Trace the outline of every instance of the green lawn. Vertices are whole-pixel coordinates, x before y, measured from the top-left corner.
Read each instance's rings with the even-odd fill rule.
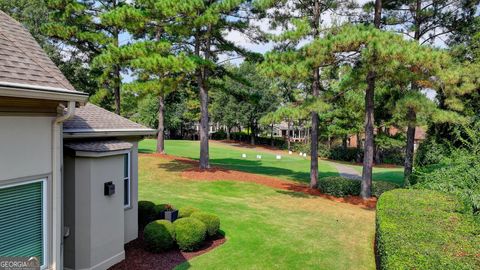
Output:
[[[170,203],[177,207],[192,206],[217,214],[221,219],[221,229],[225,232],[227,239],[226,243],[207,253],[179,265],[176,269],[354,269],[375,269],[374,253],[373,248],[375,221],[375,211],[344,203],[338,203],[325,199],[287,191],[277,190],[256,184],[230,181],[198,181],[181,178],[180,172],[192,165],[153,156],[141,155],[139,159],[139,200],[152,200],[156,203]],[[169,141],[166,146],[170,154],[179,154],[180,149],[194,158],[195,142],[175,142]],[[212,161],[227,160],[233,163],[236,155],[221,153],[222,149],[212,146]],[[300,173],[301,159],[284,159],[284,165],[290,160]],[[286,173],[287,170],[280,173],[286,177],[291,177],[295,173]],[[148,141],[140,145],[143,149],[152,143]],[[273,159],[261,161],[273,166]],[[255,161],[250,159],[247,164]]]
[[[301,157],[295,154],[291,155],[283,155],[281,160],[276,160],[276,154],[271,152],[238,147],[216,142],[210,142],[210,163],[215,166],[221,166],[237,170],[266,175],[277,177],[283,179],[309,183],[310,175],[310,163],[309,159]],[[167,154],[195,159],[199,158],[199,141],[171,140],[167,140],[165,148]],[[402,168],[374,168],[374,180],[389,181],[402,184],[403,174]],[[338,175],[336,168],[328,161],[319,160],[319,177],[334,176]],[[156,140],[148,139],[140,142],[139,151],[146,153],[155,151],[156,147]],[[262,154],[262,160],[256,159],[256,154]],[[361,167],[352,165],[357,170],[361,173]],[[247,158],[242,158],[243,153],[247,154]]]

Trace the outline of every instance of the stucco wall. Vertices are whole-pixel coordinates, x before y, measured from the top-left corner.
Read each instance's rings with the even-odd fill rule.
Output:
[[[50,174],[52,169],[51,156],[52,158],[52,125],[53,117],[12,116],[0,116],[0,181],[11,179]]]
[[[74,171],[75,178],[71,179],[71,166],[67,165],[72,160],[65,158],[65,170],[64,199],[65,209],[69,208],[66,204],[75,204],[74,213],[64,213],[64,224],[70,228],[70,236],[65,239],[65,259],[64,264],[66,268],[75,269],[104,269],[124,259],[124,219],[123,196],[123,155],[102,157],[74,157]],[[111,196],[104,196],[104,182],[113,181],[116,187],[116,193]]]

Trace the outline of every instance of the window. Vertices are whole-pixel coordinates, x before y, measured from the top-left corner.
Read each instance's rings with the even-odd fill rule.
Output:
[[[43,269],[46,264],[47,237],[46,236],[47,231],[46,226],[46,179],[43,179],[30,182],[0,187],[0,256],[13,257],[37,257],[40,261]]]
[[[124,179],[123,177],[124,183],[124,207],[127,208],[131,206],[131,193],[130,186],[131,188],[130,174],[131,168],[130,157],[130,153],[128,153],[124,155]]]

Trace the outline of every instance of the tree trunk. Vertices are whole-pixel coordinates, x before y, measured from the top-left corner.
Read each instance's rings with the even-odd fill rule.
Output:
[[[363,170],[362,174],[361,193],[362,198],[366,199],[371,197],[372,169],[373,171],[374,144],[374,101],[375,79],[375,72],[369,72],[367,79],[368,85],[366,90],[365,99],[365,134],[364,153]]]
[[[120,116],[121,110],[121,98],[120,94],[121,82],[121,75],[119,63],[115,65],[114,64],[113,76],[112,81],[113,79],[113,88],[115,107],[115,113]],[[115,47],[119,47],[119,30],[115,27],[114,26],[113,33],[113,37],[114,41],[113,42]],[[112,6],[113,9],[115,9],[117,5],[117,1],[113,1]]]
[[[271,146],[274,147],[274,125],[272,122],[271,127],[271,132],[270,136],[271,142]]]
[[[157,146],[157,153],[165,154],[164,147],[164,96],[160,94],[159,99],[158,118],[158,127]]]
[[[410,178],[413,170],[414,148],[415,141],[416,121],[416,112],[412,109],[410,107],[407,113],[408,124],[407,133],[407,138],[406,151],[404,169],[404,183],[406,186],[410,184]]]
[[[356,134],[357,146],[356,144],[357,150],[357,158],[356,160],[359,164],[361,161],[361,141],[360,134],[358,133]]]
[[[347,141],[348,143],[348,136],[346,135],[344,135],[342,139],[342,147],[344,150],[345,151],[347,150],[348,146]]]
[[[207,84],[208,72],[207,67],[203,66],[198,69],[196,74],[198,87],[199,87],[200,105],[201,116],[200,119],[200,160],[199,165],[200,169],[207,169],[210,167],[209,162],[209,126],[208,103],[208,89]],[[206,40],[204,56],[207,61],[210,57],[210,36]],[[200,37],[197,36],[195,39],[195,52],[197,56],[200,56]],[[208,32],[210,32],[211,28],[210,26]]]
[[[226,139],[229,140],[230,140],[231,136],[230,134],[231,132],[231,127],[227,127],[226,131],[227,135],[226,133]]]
[[[367,73],[367,87],[365,95],[365,136],[364,155],[362,176],[361,191],[361,197],[365,199],[370,198],[371,196],[372,175],[373,169],[374,145],[374,105],[375,85],[376,75],[375,71],[372,70]],[[375,0],[375,7],[374,24],[376,28],[380,28],[381,20],[382,0]]]
[[[251,123],[250,134],[250,141],[251,145],[255,145],[255,126],[253,122]]]
[[[310,182],[309,186],[312,188],[316,187],[318,183],[318,143],[319,121],[319,117],[318,113],[313,111],[311,114],[312,124],[312,128],[310,146],[311,150],[310,175]],[[320,19],[320,15],[321,10],[319,1],[315,1],[314,5],[313,28],[314,31],[313,38],[316,39],[319,37]],[[312,95],[314,98],[318,98],[320,90],[320,72],[318,67],[314,67],[313,70]]]

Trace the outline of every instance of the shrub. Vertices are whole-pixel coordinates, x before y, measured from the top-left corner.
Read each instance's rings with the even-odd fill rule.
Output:
[[[473,212],[480,212],[480,154],[475,154],[465,150],[456,150],[448,160],[445,157],[443,164],[435,166],[429,166],[428,169],[423,168],[424,172],[422,173],[417,173],[416,180],[418,183],[413,187],[422,188],[435,190],[454,194],[460,197]]]
[[[428,190],[400,189],[386,192],[381,196],[377,204],[376,226],[377,254],[379,258],[379,268],[384,270],[397,269],[480,269],[480,261],[477,254],[480,254],[480,240],[478,226],[471,214],[462,214],[460,211],[463,207],[456,197],[442,193]]]
[[[218,232],[220,227],[220,220],[218,216],[217,215],[201,212],[195,212],[190,216],[199,220],[204,223],[207,229],[208,236],[213,237],[211,236],[215,236]]]
[[[330,154],[329,158],[336,160],[354,162],[358,159],[358,155],[362,153],[362,149],[352,148],[351,147],[347,148],[346,149],[341,146],[336,146],[330,150]]]
[[[378,198],[385,192],[395,189],[400,188],[400,186],[394,183],[387,182],[381,181],[373,181],[372,186],[372,195]]]
[[[180,249],[186,251],[191,251],[197,249],[201,244],[204,240],[206,236],[206,231],[207,229],[204,223],[199,220],[195,218],[189,217],[179,219],[174,222],[175,228],[175,232],[177,243]]]
[[[146,244],[149,251],[158,253],[159,252],[168,250],[172,248],[175,242],[175,228],[173,224],[169,221],[165,220],[158,220],[148,223],[144,230],[144,240]]]
[[[142,228],[147,224],[152,221],[155,220],[155,212],[154,207],[155,209],[155,205],[153,202],[149,201],[138,201],[138,222],[140,227]]]
[[[429,137],[421,143],[415,154],[415,161],[414,159],[415,166],[425,166],[440,163],[444,158],[449,156],[449,150],[447,145],[441,144],[436,141],[434,137]]]
[[[357,180],[354,180],[342,177],[327,177],[319,179],[318,184],[318,189],[323,193],[332,195],[338,197],[342,197],[352,195],[357,197],[360,193],[360,188],[361,182]]]
[[[179,215],[178,213],[179,218],[181,218],[190,217],[194,212],[199,211],[199,209],[192,207],[186,206],[188,207],[183,207],[179,209]]]

